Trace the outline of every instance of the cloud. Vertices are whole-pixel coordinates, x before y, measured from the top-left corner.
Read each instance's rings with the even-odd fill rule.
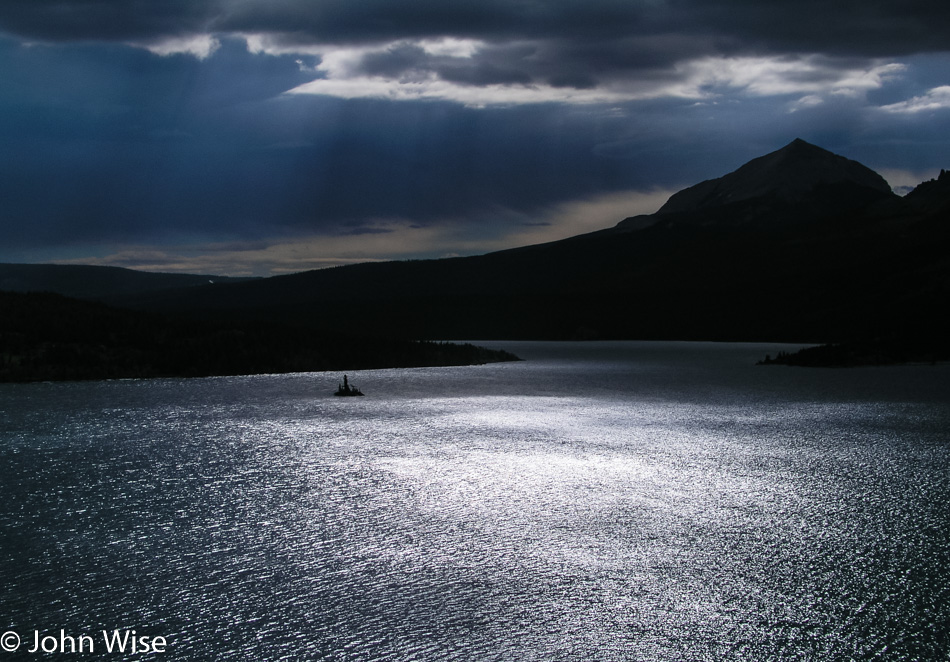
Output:
[[[336,48],[329,45],[320,55],[321,63],[315,68],[322,76],[288,91],[289,94],[312,94],[348,98],[374,98],[404,101],[440,99],[477,107],[499,104],[556,103],[589,105],[618,103],[666,97],[690,99],[705,99],[728,93],[764,96],[807,94],[811,105],[820,94],[856,96],[881,87],[906,71],[903,64],[890,62],[857,63],[853,60],[820,56],[708,57],[680,62],[666,70],[651,69],[613,77],[602,73],[599,82],[590,77],[569,80],[566,74],[557,79],[534,57],[541,49],[528,43],[507,46],[508,58],[499,57],[498,48],[475,41],[466,42],[466,48],[446,55],[431,55],[430,52],[444,53],[420,42],[402,41],[384,45]],[[265,50],[261,39],[249,40],[251,50]]]
[[[800,110],[817,107],[821,105],[825,102],[822,95],[808,94],[800,98],[789,104],[789,112],[796,112]]]
[[[905,70],[901,63],[871,63],[857,67],[853,61],[811,55],[809,56],[705,58],[680,65],[685,74],[683,81],[670,89],[677,90],[681,96],[701,98],[725,90],[740,90],[754,96],[762,96],[835,94],[852,96],[878,88]]]
[[[941,0],[869,0],[865,2],[828,2],[824,0],[717,0],[685,0],[676,3],[663,0],[612,0],[524,2],[505,0],[403,0],[395,3],[388,0],[183,0],[139,0],[135,2],[89,2],[85,0],[5,0],[0,6],[0,29],[26,38],[59,41],[111,40],[124,42],[192,34],[267,33],[290,43],[387,43],[400,39],[476,39],[498,43],[523,40],[596,43],[628,36],[637,38],[682,35],[692,38],[715,36],[721,54],[755,48],[759,53],[796,52],[852,53],[870,57],[887,57],[945,49],[950,39],[950,8]]]
[[[166,37],[150,43],[146,42],[139,43],[129,42],[134,46],[138,46],[158,55],[167,56],[178,54],[188,54],[202,60],[207,58],[220,48],[221,44],[219,40],[212,35],[200,34],[196,35],[173,37]]]
[[[860,94],[880,87],[901,73],[901,64],[884,56],[946,49],[950,39],[950,8],[928,0],[912,3],[880,0],[858,4],[846,3],[736,0],[668,2],[662,0],[520,3],[496,0],[474,3],[451,0],[362,1],[246,0],[144,0],[134,3],[91,3],[78,0],[11,0],[0,5],[0,29],[26,37],[60,41],[118,41],[137,45],[159,55],[188,54],[207,60],[225,39],[242,38],[252,54],[296,57],[301,73],[312,72],[311,80],[281,91],[351,99],[444,100],[475,107],[536,103],[611,104],[666,97],[704,99],[726,90],[752,95],[799,95]]]
[[[591,87],[594,81],[607,82],[628,79],[642,83],[654,73],[669,72],[687,62],[824,54],[833,57],[856,57],[864,61],[946,50],[950,39],[950,9],[945,2],[880,0],[858,3],[833,3],[822,0],[754,2],[750,0],[686,0],[674,3],[663,0],[592,0],[584,3],[568,0],[528,3],[492,0],[473,3],[468,0],[321,0],[140,0],[134,3],[75,0],[7,0],[0,4],[0,30],[32,41],[133,43],[160,52],[209,56],[214,39],[246,36],[254,52],[277,54],[320,54],[336,49],[371,48],[378,55],[392,45],[405,42],[421,48],[421,53],[431,60],[425,68],[439,71],[439,58],[470,59],[472,67],[441,68],[440,78],[496,84],[511,81],[556,87]]]
[[[137,2],[90,2],[83,0],[5,0],[0,6],[0,30],[35,41],[58,42],[79,42],[100,41],[150,43],[174,37],[209,33],[208,27],[220,17],[224,3],[211,0],[144,0]]]
[[[914,97],[910,99],[900,102],[882,106],[881,110],[890,113],[899,114],[912,115],[924,112],[950,109],[950,86],[941,86],[929,90],[926,94]]]
[[[494,84],[481,86],[461,85],[431,76],[421,80],[398,80],[364,76],[345,79],[319,79],[289,90],[287,94],[301,94],[324,95],[347,99],[370,98],[401,101],[438,100],[452,101],[476,108],[492,105],[531,104],[545,103],[596,104],[616,103],[631,100],[631,95],[604,90],[574,90],[546,85],[514,85]]]

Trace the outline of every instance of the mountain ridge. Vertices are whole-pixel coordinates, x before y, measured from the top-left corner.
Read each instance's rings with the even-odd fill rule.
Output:
[[[518,338],[548,339],[599,338],[828,342],[855,334],[898,333],[914,325],[942,324],[936,311],[950,299],[950,267],[946,255],[950,240],[950,177],[944,175],[904,198],[894,195],[881,177],[866,167],[799,140],[751,162],[714,182],[732,198],[674,194],[692,204],[622,221],[613,227],[558,241],[463,258],[361,264],[243,282],[104,297],[113,305],[199,317],[284,320],[328,331],[345,329],[364,334],[387,334],[419,339]],[[817,163],[814,176],[785,178]],[[715,186],[699,183],[708,194]]]
[[[83,265],[0,263],[0,291],[21,292],[53,292],[64,296],[82,299],[96,299],[107,296],[133,295],[179,288],[257,280],[252,277],[231,277],[214,275],[149,272],[112,266]]]

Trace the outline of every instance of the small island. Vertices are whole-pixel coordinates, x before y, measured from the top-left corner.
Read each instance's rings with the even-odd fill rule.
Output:
[[[348,381],[348,376],[344,374],[343,382],[339,385],[337,391],[333,394],[336,396],[362,396],[364,395],[358,387],[351,386]]]

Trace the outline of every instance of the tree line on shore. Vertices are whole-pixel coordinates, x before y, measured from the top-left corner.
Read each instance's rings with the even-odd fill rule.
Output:
[[[0,292],[0,382],[14,382],[162,377],[198,377],[209,376],[475,364],[518,359],[510,353],[465,344],[359,337],[346,333],[317,333],[305,325],[227,320],[197,320],[125,310],[48,293],[24,293]]]

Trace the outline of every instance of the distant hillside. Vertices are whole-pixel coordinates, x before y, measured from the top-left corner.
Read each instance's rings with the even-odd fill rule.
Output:
[[[156,273],[106,266],[39,264],[16,264],[0,263],[0,290],[19,292],[51,292],[82,299],[97,299],[179,288],[183,288],[220,283],[231,283],[252,280],[248,278],[235,278],[207,275]]]
[[[0,382],[162,377],[189,377],[401,367],[467,365],[517,359],[505,352],[466,345],[358,338],[350,335],[316,335],[309,329],[288,324],[194,321],[165,318],[154,314],[129,311],[46,293],[22,293],[0,292]]]
[[[904,200],[913,207],[925,210],[930,209],[944,213],[950,212],[950,173],[945,170],[941,170],[938,178],[922,183],[906,195]]]
[[[758,365],[778,365],[808,367],[843,367],[891,365],[912,363],[929,364],[950,361],[950,345],[947,340],[950,324],[945,322],[941,325],[914,330],[902,336],[876,336],[855,338],[843,342],[807,347],[792,353],[781,352],[776,356],[767,355]]]

